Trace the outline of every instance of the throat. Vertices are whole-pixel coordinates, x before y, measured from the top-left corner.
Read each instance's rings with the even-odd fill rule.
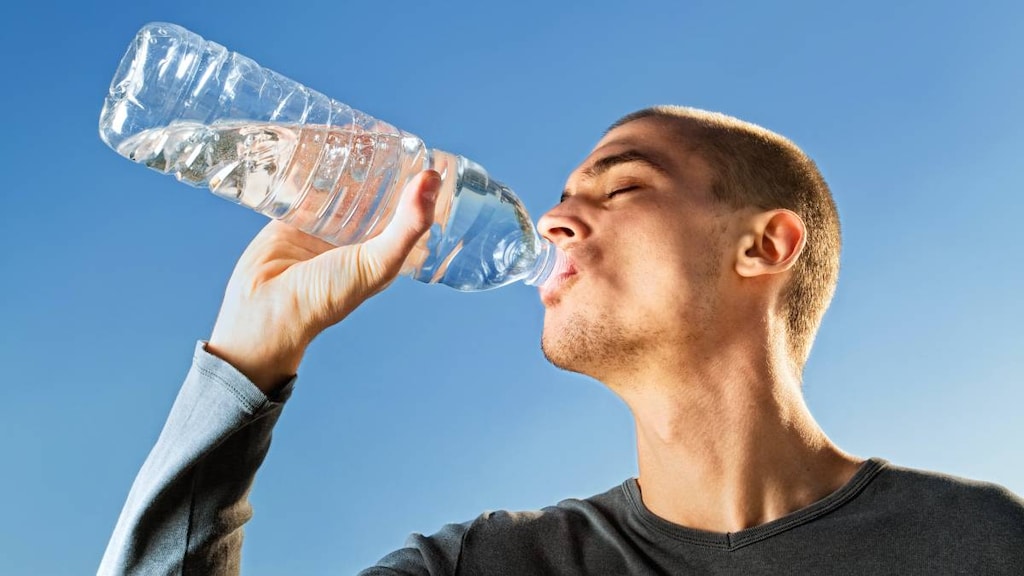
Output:
[[[636,394],[628,401],[636,419],[639,466],[639,484],[644,505],[654,514],[674,524],[714,532],[736,532],[764,524],[806,507],[840,489],[854,475],[862,461],[839,450],[818,427],[803,402],[798,387],[789,391],[782,386],[759,388],[770,393],[721,393],[661,393],[645,399]]]

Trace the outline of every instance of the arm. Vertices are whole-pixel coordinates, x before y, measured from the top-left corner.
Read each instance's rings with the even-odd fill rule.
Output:
[[[201,342],[196,348],[193,363],[156,444],[137,475],[99,568],[99,574],[238,574],[243,525],[252,515],[247,495],[255,474],[269,448],[272,429],[291,390],[290,381],[272,401],[229,364],[206,352]]]
[[[254,238],[234,269],[209,344],[197,348],[195,360],[158,441],[138,474],[101,564],[100,574],[233,574],[238,572],[243,525],[252,515],[246,496],[256,471],[269,448],[271,430],[289,393],[306,348],[320,332],[343,319],[364,301],[389,286],[416,243],[430,227],[440,176],[427,170],[407,184],[392,222],[377,236],[360,245],[336,247],[274,220]]]

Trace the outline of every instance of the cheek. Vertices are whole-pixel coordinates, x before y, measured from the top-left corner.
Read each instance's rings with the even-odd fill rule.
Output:
[[[635,242],[624,256],[628,264],[624,265],[619,279],[624,284],[620,287],[642,303],[657,304],[677,295],[681,287],[681,282],[685,277],[685,268],[680,248],[664,237],[654,234],[645,234],[637,237]]]
[[[702,296],[704,292],[711,290],[720,270],[720,251],[712,235],[686,230],[663,228],[659,230],[650,229],[636,238],[637,242],[629,257],[632,263],[628,277],[630,292],[636,294],[641,301],[655,307],[687,302]]]

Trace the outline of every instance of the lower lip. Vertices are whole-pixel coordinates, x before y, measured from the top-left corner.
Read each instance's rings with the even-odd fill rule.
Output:
[[[560,291],[571,278],[577,274],[573,271],[563,273],[549,280],[539,288],[541,300],[546,304],[550,302],[558,291]]]

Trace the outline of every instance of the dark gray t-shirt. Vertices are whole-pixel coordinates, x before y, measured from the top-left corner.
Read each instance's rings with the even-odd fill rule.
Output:
[[[373,568],[363,574],[488,574],[497,576],[542,574],[731,575],[767,574],[906,575],[927,574],[1024,575],[1024,503],[1008,491],[997,486],[892,466],[881,459],[871,459],[838,491],[808,507],[764,525],[734,533],[714,533],[676,525],[659,518],[644,507],[636,481],[632,479],[607,492],[584,500],[567,500],[538,512],[485,514],[469,524],[449,526],[433,537],[410,537],[409,547],[383,559],[380,564],[396,571]],[[442,568],[437,573],[420,567],[424,564]]]
[[[365,575],[585,575],[604,574],[671,575],[830,574],[917,574],[1024,575],[1024,501],[1000,486],[892,466],[881,459],[871,459],[839,490],[815,504],[764,525],[725,535],[669,524],[644,508],[635,479],[592,498],[568,500],[536,512],[489,512],[468,523],[448,525],[432,536],[412,535],[406,545],[361,574]],[[199,344],[190,371],[157,442],[135,480],[101,564],[99,574],[238,574],[243,524],[252,516],[246,494],[269,447],[271,431],[292,388],[290,383],[278,398],[269,399],[232,367],[205,352]]]

